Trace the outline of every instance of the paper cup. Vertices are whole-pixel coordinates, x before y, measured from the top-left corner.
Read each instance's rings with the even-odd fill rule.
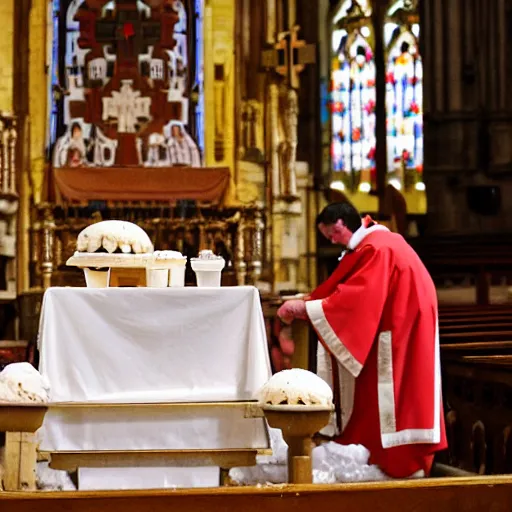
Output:
[[[196,275],[197,285],[199,287],[221,287],[221,272],[225,265],[225,260],[223,259],[208,260],[192,259],[191,261],[191,265]]]
[[[202,271],[198,270],[200,271],[195,271],[197,284],[198,287],[221,287],[221,271]]]
[[[83,269],[85,277],[86,286],[92,288],[104,288],[109,287],[110,277],[110,273],[111,269],[104,271],[100,271],[87,268]]]
[[[169,267],[169,287],[185,287],[185,279],[186,261],[184,261],[183,264],[174,264]]]
[[[169,278],[169,269],[164,269],[146,268],[146,286],[153,288],[164,288],[168,286]]]

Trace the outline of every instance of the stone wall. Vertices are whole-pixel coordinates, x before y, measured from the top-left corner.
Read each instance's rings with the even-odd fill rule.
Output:
[[[14,0],[2,0],[0,3],[0,22],[2,29],[2,36],[0,39],[0,110],[12,111],[13,107],[13,36],[14,26]]]
[[[512,192],[512,112],[510,48],[512,44],[510,32],[512,0],[425,0],[421,3],[422,53],[424,64],[425,158],[425,177],[428,201],[428,229],[431,234],[499,232],[512,230],[512,202],[506,200]],[[501,195],[501,208],[493,215],[482,214],[469,207],[467,196],[469,187],[481,187],[497,186]],[[485,198],[480,198],[479,203],[485,205]]]

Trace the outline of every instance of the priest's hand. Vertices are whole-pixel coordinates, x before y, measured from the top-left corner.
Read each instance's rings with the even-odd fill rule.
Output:
[[[287,301],[281,306],[277,312],[278,317],[286,324],[291,324],[293,320],[298,319],[307,320],[308,316],[306,310],[305,301],[301,299],[294,299]]]

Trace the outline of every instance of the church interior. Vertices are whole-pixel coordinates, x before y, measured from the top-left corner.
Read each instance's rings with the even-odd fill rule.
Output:
[[[507,92],[512,80],[510,60],[512,0],[6,0],[0,1],[0,21],[5,30],[0,46],[0,370],[25,361],[50,378],[54,404],[24,409],[0,399],[0,509],[22,512],[48,506],[57,512],[115,508],[206,510],[332,507],[360,510],[449,511],[512,511],[512,241],[512,205],[505,200],[512,188],[512,101]],[[317,370],[317,334],[306,321],[294,322],[286,339],[277,311],[286,300],[310,293],[336,269],[341,251],[317,232],[316,217],[327,204],[343,200],[405,239],[417,253],[435,282],[438,300],[442,387],[448,449],[438,454],[429,478],[405,481],[320,481],[310,449],[301,448],[318,429],[289,442],[288,479],[275,484],[266,472],[258,482],[239,484],[233,476],[254,465],[260,456],[277,457],[263,418],[279,428],[281,419],[257,408],[249,396],[261,380],[287,369]],[[201,253],[223,260],[219,299],[201,280]],[[93,238],[104,221],[125,221],[138,230],[128,242]],[[176,290],[178,320],[158,311],[153,298]],[[143,291],[139,300],[123,295],[149,289],[163,270],[170,288]],[[112,303],[100,313],[92,307],[106,296],[93,279],[105,280]],[[153,275],[134,260],[154,248]],[[173,289],[168,277],[179,267],[182,288]],[[237,390],[219,399],[214,387],[232,386]],[[180,335],[169,344],[160,324]],[[183,265],[156,256],[179,253]],[[145,336],[144,347],[133,347],[132,336]],[[86,250],[94,256],[88,264],[78,252]],[[190,299],[179,291],[203,293]]]

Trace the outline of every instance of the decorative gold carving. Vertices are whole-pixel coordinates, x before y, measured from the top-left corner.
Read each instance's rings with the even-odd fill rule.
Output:
[[[247,266],[245,260],[245,222],[243,218],[239,218],[237,234],[236,240],[235,259],[235,267],[237,279],[237,284],[240,286],[246,284],[246,272]]]
[[[45,180],[45,175],[48,168],[43,157],[34,159],[31,163],[30,176],[32,192],[34,204],[39,205],[43,199],[43,188]]]
[[[265,227],[261,211],[256,211],[252,225],[252,246],[251,269],[251,282],[256,283],[261,276],[263,257],[264,257],[263,250],[263,240]]]
[[[47,204],[42,206],[42,214],[43,218],[42,225],[42,230],[43,240],[42,247],[41,270],[43,284],[43,288],[45,289],[51,286],[51,280],[54,267],[54,255],[53,251],[55,231],[55,224],[52,206]]]
[[[0,179],[0,192],[4,195],[8,195],[17,196],[16,167],[16,144],[17,140],[16,119],[12,114],[5,112],[0,112],[0,164],[1,168]]]
[[[241,133],[239,153],[240,158],[254,161],[263,159],[264,150],[263,129],[262,121],[263,117],[262,114],[263,106],[259,101],[253,100],[243,101],[241,108],[242,113],[241,118]]]
[[[226,155],[226,131],[228,118],[227,105],[229,90],[229,83],[231,68],[231,62],[228,48],[220,45],[215,47],[214,58],[214,79],[213,84],[215,105],[214,106],[215,110],[214,119],[214,151],[215,163],[224,162]]]
[[[227,261],[225,273],[228,284],[252,284],[259,278],[264,260],[262,256],[262,239],[264,230],[263,211],[256,207],[251,207],[222,211],[204,208],[197,211],[191,218],[179,218],[175,216],[174,208],[157,204],[141,205],[113,204],[105,212],[105,217],[128,220],[136,223],[148,232],[156,248],[161,249],[173,249],[194,255],[197,250],[210,249],[224,257]],[[100,220],[103,216],[97,211],[89,217],[81,216],[79,207],[69,207],[64,209],[65,217],[56,219],[54,205],[44,204],[37,208],[35,221],[31,232],[33,246],[31,258],[33,270],[32,275],[32,283],[46,288],[52,285],[65,285],[82,284],[82,276],[64,266],[64,262],[75,252],[77,234],[86,226]]]
[[[16,277],[17,237],[17,213],[19,204],[17,191],[16,154],[17,137],[16,120],[13,114],[6,112],[0,112],[0,242],[0,268],[3,284],[0,289],[0,300],[14,300],[16,296],[17,281]]]

